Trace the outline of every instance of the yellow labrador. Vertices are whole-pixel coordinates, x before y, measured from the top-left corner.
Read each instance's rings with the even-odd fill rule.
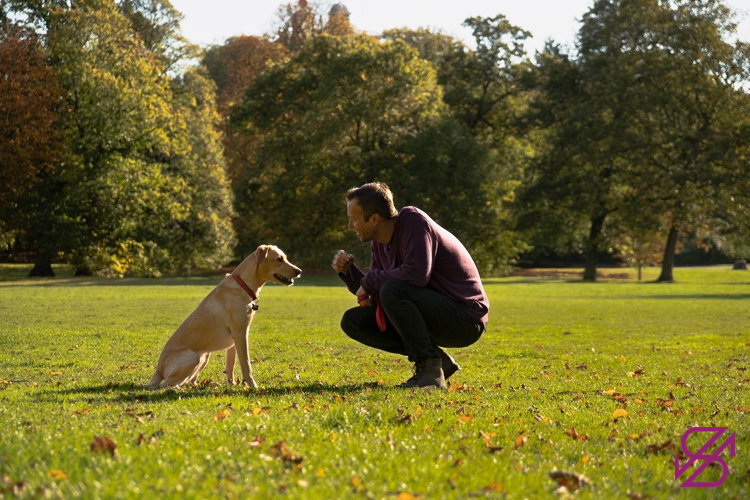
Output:
[[[155,389],[163,384],[177,387],[187,384],[195,384],[198,376],[207,364],[212,352],[226,350],[226,380],[231,384],[235,383],[234,376],[235,352],[239,360],[244,383],[256,389],[248,352],[248,335],[249,327],[256,309],[255,301],[265,283],[271,281],[290,286],[294,278],[300,276],[301,270],[288,261],[285,254],[275,246],[262,245],[252,254],[242,261],[232,274],[227,274],[220,284],[201,302],[195,310],[178,328],[166,344],[160,356],[156,371],[148,386]]]

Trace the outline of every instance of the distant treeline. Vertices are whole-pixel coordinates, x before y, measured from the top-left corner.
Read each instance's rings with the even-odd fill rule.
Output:
[[[443,33],[422,29],[391,29],[376,37],[356,32],[340,4],[329,12],[304,0],[280,7],[275,32],[263,37],[240,36],[201,50],[180,35],[180,15],[167,0],[83,0],[45,2],[8,0],[0,5],[0,250],[35,257],[34,275],[51,274],[51,262],[69,262],[78,274],[145,275],[215,266],[248,254],[260,243],[275,243],[306,267],[327,267],[335,250],[345,248],[366,260],[368,251],[346,228],[345,191],[373,179],[390,184],[398,206],[418,205],[465,242],[483,273],[502,273],[520,261],[577,255],[586,264],[585,279],[593,279],[602,255],[635,265],[662,265],[661,280],[671,280],[675,256],[685,243],[740,259],[750,256],[750,44],[735,40],[733,13],[718,0],[596,0],[582,18],[574,49],[565,49],[551,41],[531,59],[523,47],[530,34],[501,15],[465,19],[476,41],[472,48]]]

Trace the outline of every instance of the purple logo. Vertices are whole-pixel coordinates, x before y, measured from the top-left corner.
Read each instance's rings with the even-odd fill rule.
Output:
[[[728,429],[728,427],[693,427],[683,434],[681,440],[681,446],[684,453],[691,458],[682,466],[680,466],[679,457],[675,457],[675,480],[681,476],[694,464],[696,460],[704,460],[704,462],[680,487],[713,487],[721,485],[727,478],[729,471],[727,464],[720,456],[725,448],[730,447],[730,456],[735,457],[735,435],[731,434],[718,448],[713,454],[706,455],[702,454],[711,447]],[[723,473],[721,479],[713,482],[697,482],[692,481],[699,476],[712,462],[717,462],[723,467]],[[713,437],[700,448],[697,453],[691,453],[687,446],[687,437],[696,432],[714,432]]]

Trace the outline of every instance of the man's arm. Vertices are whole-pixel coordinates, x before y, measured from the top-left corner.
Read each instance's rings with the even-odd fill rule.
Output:
[[[397,268],[390,270],[373,269],[365,275],[361,282],[363,289],[371,293],[380,289],[383,283],[390,280],[400,280],[423,288],[430,280],[436,249],[434,244],[436,236],[422,217],[410,218],[407,228],[399,234],[403,237],[399,243],[403,253],[403,261]]]
[[[339,250],[334,257],[332,264],[332,268],[336,271],[351,293],[356,294],[360,287],[361,281],[364,274],[354,263],[354,257],[343,250]]]

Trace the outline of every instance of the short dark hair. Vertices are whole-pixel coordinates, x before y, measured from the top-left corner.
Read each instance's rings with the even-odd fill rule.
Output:
[[[357,199],[359,205],[362,207],[366,222],[374,214],[380,215],[383,219],[388,220],[394,218],[398,213],[394,206],[393,195],[389,187],[385,183],[373,182],[361,186],[352,188],[347,191],[347,201]]]

